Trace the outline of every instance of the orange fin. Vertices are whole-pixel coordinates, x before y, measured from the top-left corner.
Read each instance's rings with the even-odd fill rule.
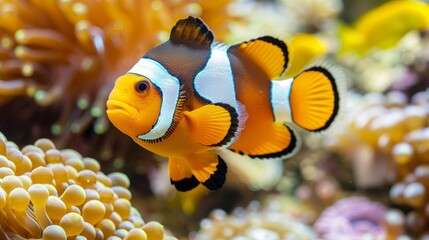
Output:
[[[198,181],[208,189],[213,191],[221,188],[226,180],[227,166],[223,159],[214,153],[208,152],[203,152],[205,153],[200,153],[192,155],[188,160],[189,165],[192,173]]]
[[[191,190],[198,186],[199,182],[192,173],[190,169],[186,159],[176,158],[169,158],[169,171],[170,181],[172,185],[174,185],[177,190],[182,192]]]
[[[185,117],[191,130],[190,135],[196,142],[206,146],[221,146],[230,142],[234,138],[238,128],[238,116],[235,110],[231,106],[226,104],[217,103],[215,104],[209,104],[189,112],[184,112]]]
[[[269,129],[266,129],[265,134],[260,134],[257,139],[252,139],[252,145],[248,144],[246,147],[236,148],[233,146],[229,149],[239,154],[247,156],[254,159],[260,159],[264,160],[269,159],[284,159],[292,157],[300,149],[301,145],[301,141],[299,137],[293,128],[289,126],[285,125],[281,123],[273,123],[273,128]]]
[[[307,69],[302,72],[295,77],[292,83],[290,97],[290,104],[293,122],[304,129],[315,132],[319,132],[327,129],[332,123],[338,114],[340,106],[340,98],[344,89],[344,76],[339,70],[332,67],[323,65],[324,66],[314,66]]]
[[[174,43],[179,43],[184,44],[190,47],[201,48],[201,47],[206,48],[210,48],[211,45],[214,39],[214,35],[204,23],[201,19],[189,16],[187,19],[182,19],[178,21],[171,31],[170,37],[170,41]]]
[[[268,36],[264,36],[262,37],[238,44],[230,47],[229,51],[236,54],[240,55],[241,54],[248,58],[254,62],[263,69],[263,70],[268,76],[271,79],[275,78],[279,76],[286,70],[288,66],[289,56],[288,49],[285,43],[278,39]]]

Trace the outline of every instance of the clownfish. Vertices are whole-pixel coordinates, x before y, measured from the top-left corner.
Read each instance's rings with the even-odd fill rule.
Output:
[[[262,160],[289,158],[297,152],[302,142],[293,127],[297,126],[311,132],[320,132],[329,129],[339,112],[342,93],[341,83],[345,80],[340,70],[328,65],[315,65],[304,70],[294,77],[286,80],[272,80],[281,76],[287,68],[289,60],[288,48],[284,42],[268,35],[230,46],[215,42],[213,32],[198,18],[189,17],[178,21],[171,31],[169,40],[147,52],[128,72],[117,79],[107,102],[107,116],[114,126],[134,140],[139,145],[154,153],[168,158],[170,182],[178,191],[188,191],[201,184],[212,191],[222,187],[226,179],[227,165],[220,155],[241,155],[247,158]]]

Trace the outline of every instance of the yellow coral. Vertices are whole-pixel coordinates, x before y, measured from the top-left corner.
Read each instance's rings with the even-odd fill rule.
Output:
[[[54,239],[58,240],[71,238],[92,240],[97,239],[164,239],[164,230],[161,224],[154,222],[145,223],[138,212],[130,203],[131,197],[128,188],[130,183],[126,175],[119,173],[112,173],[106,176],[101,170],[96,160],[89,158],[82,158],[79,153],[66,149],[62,150],[56,149],[52,141],[45,139],[40,139],[33,145],[27,145],[21,150],[14,144],[10,142],[0,132],[0,239]]]
[[[373,48],[380,48],[384,49],[394,47],[401,39],[405,34],[412,30],[421,30],[429,27],[429,5],[423,2],[411,0],[396,0],[394,1],[390,1],[366,13],[356,20],[353,29],[343,25],[340,28],[340,40],[342,40],[342,52],[354,51],[358,53],[362,54]]]

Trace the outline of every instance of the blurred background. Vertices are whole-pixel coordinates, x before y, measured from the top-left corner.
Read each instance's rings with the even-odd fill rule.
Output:
[[[98,160],[104,173],[121,172],[129,176],[133,207],[137,208],[145,221],[157,221],[177,239],[324,239],[329,240],[352,239],[429,239],[429,70],[429,1],[337,0],[46,0],[0,0],[0,131],[19,146],[30,144],[41,138],[50,138],[58,149],[74,149],[82,155]],[[144,150],[110,124],[105,113],[105,103],[116,78],[128,70],[147,51],[168,39],[170,30],[177,20],[190,15],[202,18],[214,33],[216,41],[232,44],[268,34],[286,41],[290,50],[291,66],[283,77],[292,77],[313,61],[330,61],[341,67],[347,75],[348,95],[343,101],[344,109],[333,130],[317,136],[302,132],[304,147],[295,157],[281,162],[259,162],[231,165],[225,186],[219,191],[209,192],[202,188],[180,194],[169,184],[167,161]]]

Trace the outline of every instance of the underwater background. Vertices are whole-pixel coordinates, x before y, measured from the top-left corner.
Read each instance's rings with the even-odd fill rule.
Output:
[[[361,239],[388,240],[429,239],[429,89],[429,1],[337,0],[20,0],[0,0],[0,149],[0,239],[176,239],[293,239],[356,240]],[[256,161],[251,165],[233,164],[223,189],[213,192],[200,187],[185,193],[177,192],[170,184],[166,160],[143,149],[111,125],[105,114],[107,97],[117,77],[126,72],[148,50],[168,39],[170,30],[177,20],[190,15],[203,19],[215,34],[217,41],[233,44],[264,35],[270,35],[287,41],[290,52],[291,65],[284,77],[292,77],[313,61],[330,61],[343,68],[347,77],[348,92],[340,119],[329,132],[315,136],[302,132],[304,146],[297,155],[284,161]]]

